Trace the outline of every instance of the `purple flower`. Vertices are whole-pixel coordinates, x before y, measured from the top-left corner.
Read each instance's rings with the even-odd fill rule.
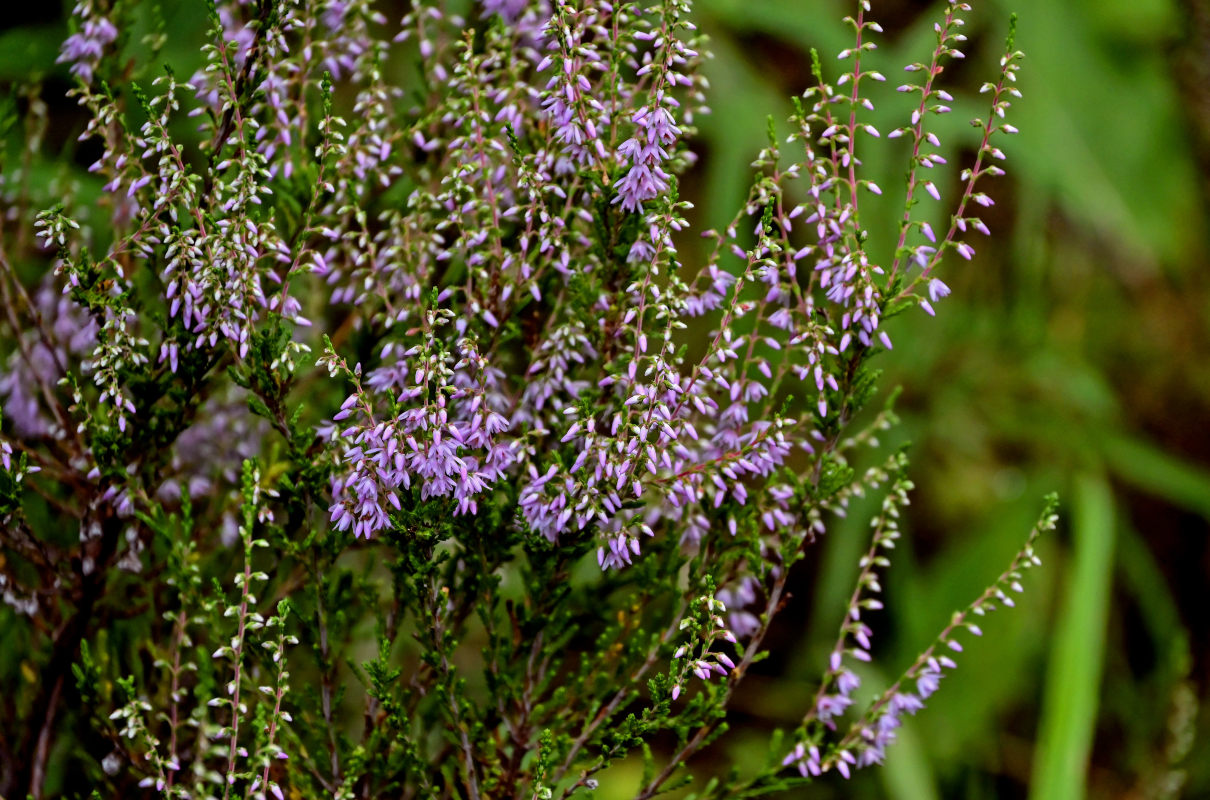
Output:
[[[30,329],[20,333],[24,344],[9,355],[7,367],[0,371],[0,405],[18,437],[33,438],[63,434],[43,407],[39,385],[53,387],[59,382],[71,361],[92,352],[96,342],[98,330],[95,320],[56,288],[49,278],[42,283],[33,299],[41,319],[41,329]]]
[[[807,745],[800,742],[783,760],[783,766],[794,766],[804,778],[809,776],[816,777],[822,774],[822,768],[820,754],[818,747],[814,745]]]
[[[118,31],[112,23],[93,8],[92,0],[82,0],[73,8],[73,16],[82,22],[79,30],[64,41],[56,63],[71,63],[70,71],[88,85],[92,83],[95,69],[103,57],[105,48],[117,39]]]
[[[492,409],[488,390],[499,378],[480,355],[471,341],[459,344],[460,356],[421,358],[420,347],[401,352],[393,343],[384,349],[385,364],[367,375],[367,387],[395,398],[402,408],[396,417],[379,423],[371,413],[375,395],[363,392],[349,396],[332,422],[340,422],[358,414],[363,420],[343,431],[345,471],[332,480],[333,503],[330,508],[332,522],[340,531],[352,528],[356,536],[371,536],[389,525],[389,507],[401,508],[398,489],[418,485],[421,499],[452,497],[456,514],[475,514],[478,510],[477,498],[513,467],[517,459],[513,446],[502,440],[511,425],[504,416]],[[430,381],[438,381],[448,388],[437,392],[435,400],[423,402]]]
[[[629,212],[640,211],[644,202],[655,198],[667,191],[669,176],[662,167],[662,163],[670,156],[666,149],[674,144],[681,131],[675,124],[668,109],[658,104],[665,99],[660,95],[652,107],[640,109],[631,119],[636,126],[635,135],[618,146],[617,155],[631,164],[630,170],[615,186],[616,195],[613,202]]]
[[[760,585],[758,579],[753,576],[745,576],[734,587],[721,589],[716,596],[728,609],[727,627],[740,639],[745,639],[759,630],[760,622],[757,615],[744,609],[757,601],[757,591]]]
[[[529,0],[480,0],[484,16],[498,14],[509,23],[515,21],[526,8]]]
[[[935,302],[941,298],[948,296],[951,292],[950,288],[939,279],[934,278],[929,281],[928,290],[930,299]]]
[[[860,686],[860,680],[856,674],[849,670],[843,669],[837,675],[835,681],[835,693],[821,695],[816,706],[816,716],[820,721],[830,724],[833,719],[842,715],[854,702],[850,695]]]
[[[926,699],[934,693],[939,687],[939,683],[942,676],[940,668],[935,660],[931,659],[917,678],[916,685],[917,693],[921,699]]]

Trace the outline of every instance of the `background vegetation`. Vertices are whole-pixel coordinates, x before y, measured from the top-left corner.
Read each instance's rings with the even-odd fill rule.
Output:
[[[903,386],[901,436],[917,443],[911,451],[917,494],[889,583],[878,639],[885,664],[905,665],[957,607],[979,591],[1018,547],[1045,491],[1059,490],[1064,502],[1062,536],[1043,545],[1044,562],[1017,611],[997,616],[925,713],[911,720],[885,770],[863,772],[852,784],[825,782],[819,795],[903,799],[1021,797],[1042,800],[1210,795],[1210,724],[1197,705],[1207,700],[1210,654],[1210,298],[1206,167],[1210,162],[1210,6],[1198,0],[985,0],[971,27],[968,60],[949,79],[974,86],[992,71],[1010,10],[1021,15],[1017,45],[1028,53],[1013,121],[1022,133],[1007,144],[1009,177],[988,188],[999,203],[987,218],[994,234],[971,263],[952,264],[944,277],[955,290],[934,319],[907,313],[890,322],[897,346],[883,384]],[[712,37],[712,116],[702,121],[701,162],[686,182],[703,228],[723,222],[740,202],[771,111],[780,123],[807,82],[810,47],[830,55],[846,45],[847,0],[698,0],[701,24]],[[793,581],[792,605],[770,637],[775,655],[747,680],[734,708],[737,733],[700,767],[757,757],[761,729],[795,725],[843,607],[864,539],[837,529]],[[55,63],[71,2],[10,6],[0,21],[0,94],[23,106],[30,81],[41,81],[51,124],[37,175],[86,181],[87,154],[71,156],[83,120],[62,94],[70,85],[65,67]],[[928,49],[935,9],[927,2],[875,0],[873,10],[888,32],[880,54],[887,75]],[[195,2],[162,1],[170,38],[162,56],[187,76],[199,60],[202,12]],[[968,114],[960,107],[952,118],[955,183]],[[22,668],[0,618],[0,660],[6,673]],[[890,148],[879,184],[895,186],[900,153]],[[610,798],[611,777],[630,787],[624,766],[603,777],[600,798]],[[20,129],[9,131],[6,147],[19,147]]]

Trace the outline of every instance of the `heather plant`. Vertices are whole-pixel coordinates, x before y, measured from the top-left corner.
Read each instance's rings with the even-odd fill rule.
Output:
[[[49,772],[77,770],[80,787],[172,797],[567,797],[590,793],[625,758],[644,762],[640,785],[618,789],[643,800],[693,781],[692,757],[727,732],[727,704],[756,661],[801,562],[857,496],[881,496],[845,615],[798,728],[773,735],[767,760],[693,786],[694,797],[756,797],[881,763],[906,715],[919,713],[986,612],[1012,603],[1040,535],[1056,523],[1051,499],[1017,557],[909,663],[888,687],[863,687],[858,665],[874,658],[871,624],[912,485],[903,449],[887,452],[878,439],[896,423],[892,395],[878,403],[876,359],[891,357],[890,317],[935,309],[948,294],[940,263],[950,251],[969,261],[999,162],[1020,57],[1011,33],[977,125],[982,141],[956,188],[929,176],[944,161],[932,123],[950,110],[943,69],[962,55],[965,2],[946,3],[932,50],[894,94],[871,64],[881,29],[863,1],[848,20],[855,38],[834,78],[817,57],[784,139],[771,121],[747,199],[726,228],[704,231],[704,259],[682,263],[678,249],[693,232],[693,206],[678,193],[708,89],[698,69],[707,52],[686,0],[632,3],[490,0],[471,6],[417,1],[398,22],[366,0],[217,0],[209,9],[203,68],[185,80],[158,58],[168,32],[153,5],[81,0],[60,57],[72,71],[97,185],[62,178],[35,187],[28,167],[46,122],[36,90],[6,124],[24,126],[25,151],[3,163],[0,296],[12,338],[0,386],[5,425],[0,490],[5,618],[33,675],[5,674],[2,794],[43,796]],[[862,154],[894,138],[907,159],[901,211],[889,219],[862,213],[862,196],[885,192],[862,174]],[[903,126],[883,132],[862,120],[875,101],[903,104]],[[917,206],[939,203],[951,213],[942,231]],[[881,255],[870,231],[894,243]]]

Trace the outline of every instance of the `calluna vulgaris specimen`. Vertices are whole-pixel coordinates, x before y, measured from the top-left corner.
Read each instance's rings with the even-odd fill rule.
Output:
[[[931,122],[949,110],[943,66],[961,55],[964,2],[946,4],[930,58],[907,67],[901,128],[880,131],[863,121],[885,77],[867,66],[881,30],[861,1],[834,83],[817,63],[784,142],[771,135],[746,202],[725,230],[708,231],[700,264],[679,260],[691,206],[677,195],[707,86],[697,70],[706,54],[686,1],[488,0],[461,11],[440,0],[417,0],[398,25],[367,0],[216,0],[200,71],[186,79],[160,63],[168,32],[159,3],[79,0],[62,53],[88,124],[79,138],[98,155],[85,175],[35,176],[48,108],[32,85],[4,116],[25,147],[4,163],[0,299],[12,337],[0,387],[5,422],[0,495],[4,645],[21,653],[3,673],[0,795],[41,797],[53,787],[180,797],[564,797],[587,793],[621,758],[647,761],[637,799],[686,780],[685,763],[725,730],[725,710],[783,603],[790,571],[858,494],[884,496],[832,654],[796,730],[771,742],[769,760],[708,784],[694,797],[757,796],[881,762],[903,719],[927,703],[979,615],[1010,600],[1039,533],[1054,526],[1053,501],[1016,559],[886,690],[859,703],[857,662],[872,658],[868,623],[911,486],[901,452],[879,454],[876,436],[896,421],[890,407],[859,414],[875,393],[871,357],[893,347],[884,320],[950,294],[936,268],[949,251],[970,259],[986,177],[997,176],[1019,54],[1010,42],[987,98],[977,155],[948,201],[929,170],[944,161]],[[901,216],[863,218],[861,198],[884,191],[862,176],[861,153],[881,135],[905,139],[910,155]],[[916,206],[944,202],[952,212],[948,229],[934,231]],[[872,225],[898,239],[886,260],[865,250]]]

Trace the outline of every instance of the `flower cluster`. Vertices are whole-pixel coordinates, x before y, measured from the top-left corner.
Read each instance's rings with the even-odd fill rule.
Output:
[[[79,29],[64,41],[57,63],[68,63],[72,74],[79,77],[85,84],[92,83],[95,70],[105,55],[105,49],[118,38],[118,31],[114,24],[97,8],[93,0],[80,0],[73,8],[73,18],[77,23]]]
[[[477,496],[493,485],[515,461],[516,442],[507,442],[500,436],[510,424],[493,406],[500,404],[498,371],[490,370],[472,339],[459,340],[457,353],[445,352],[435,334],[452,319],[448,311],[435,310],[425,313],[425,323],[429,330],[425,343],[400,352],[398,346],[389,343],[382,352],[382,365],[367,374],[364,388],[360,380],[360,367],[350,371],[344,361],[331,352],[324,356],[331,372],[348,374],[358,389],[346,399],[334,420],[341,421],[357,415],[359,422],[336,434],[345,444],[342,456],[350,472],[333,479],[332,521],[338,530],[352,530],[356,537],[367,537],[389,526],[389,508],[401,509],[399,493],[416,483],[422,499],[449,497],[455,502],[455,514],[477,514]],[[377,420],[373,399],[384,395],[410,407],[383,421]]]
[[[61,421],[51,419],[39,398],[39,393],[49,393],[64,375],[68,361],[92,352],[97,336],[97,325],[81,309],[47,282],[43,284],[29,301],[41,316],[50,322],[47,328],[22,331],[16,348],[9,356],[7,369],[0,371],[0,402],[18,436],[29,439],[48,437],[62,438],[66,433],[59,428]]]

